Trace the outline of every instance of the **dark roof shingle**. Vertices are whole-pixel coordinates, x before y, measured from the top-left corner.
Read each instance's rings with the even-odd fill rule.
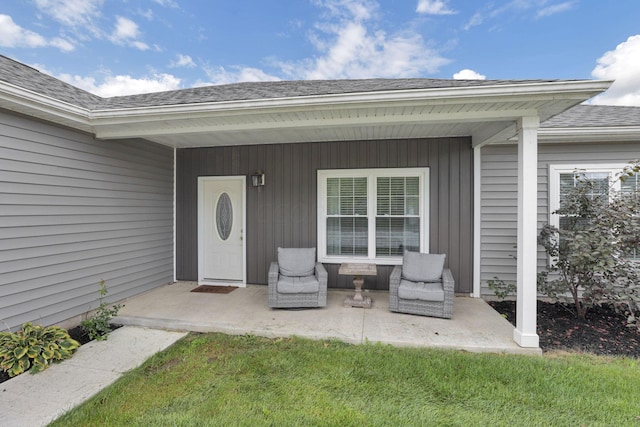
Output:
[[[548,128],[596,127],[636,126],[640,126],[640,107],[626,106],[584,105],[578,105],[543,122],[541,127]]]
[[[322,80],[252,82],[207,86],[161,92],[103,98],[78,88],[0,54],[0,80],[66,102],[89,109],[109,109],[143,107],[250,100],[290,98],[307,96],[426,89],[536,83],[555,80],[456,80],[417,78],[392,79]]]
[[[78,88],[21,63],[1,55],[0,56],[0,79],[6,82],[37,93],[80,107],[91,109],[103,102],[103,98]]]
[[[403,79],[370,79],[348,80],[318,80],[284,81],[250,82],[200,87],[163,92],[114,97],[104,100],[104,108],[120,108],[185,104],[250,100],[291,98],[307,96],[315,96],[374,92],[461,87],[503,85],[518,83],[541,82],[541,80],[522,81],[506,80],[457,80],[413,78]]]

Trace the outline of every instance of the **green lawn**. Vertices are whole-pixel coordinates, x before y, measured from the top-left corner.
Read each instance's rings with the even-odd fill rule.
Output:
[[[348,426],[384,425],[507,426],[640,426],[640,361],[635,359],[609,358],[575,355],[534,357],[399,348],[383,345],[350,345],[335,341],[314,341],[302,339],[269,339],[252,336],[230,336],[219,334],[190,334],[167,350],[153,357],[141,367],[129,373],[86,403],[55,422],[53,426],[256,426],[325,425]]]

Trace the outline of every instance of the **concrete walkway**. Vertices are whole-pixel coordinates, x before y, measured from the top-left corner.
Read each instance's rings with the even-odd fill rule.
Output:
[[[185,335],[185,332],[174,332],[134,327],[123,327],[112,332],[106,341],[93,341],[80,347],[72,358],[51,366],[46,370],[35,375],[25,373],[0,384],[0,425],[4,427],[28,427],[45,426],[69,410],[85,401],[102,389],[114,382],[124,373],[140,365],[156,352],[163,350]]]

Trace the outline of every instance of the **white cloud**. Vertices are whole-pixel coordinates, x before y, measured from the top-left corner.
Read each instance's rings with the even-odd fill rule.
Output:
[[[179,8],[179,7],[178,3],[173,0],[152,0],[156,3],[162,6],[166,7],[175,8]]]
[[[473,70],[469,69],[463,69],[453,75],[453,79],[458,80],[485,80],[486,76],[479,73]]]
[[[130,39],[136,39],[139,35],[138,25],[131,20],[123,17],[118,16],[116,21],[116,25],[114,31],[112,35],[115,39],[121,40]]]
[[[372,0],[315,0],[315,4],[320,7],[326,9],[330,16],[341,18],[352,18],[358,20],[367,20],[372,18],[377,12],[379,8],[379,4]]]
[[[174,68],[178,67],[182,67],[191,68],[195,67],[196,65],[192,58],[188,55],[186,55],[178,54],[176,60],[171,62],[170,67]]]
[[[119,16],[116,19],[115,27],[110,37],[110,39],[113,43],[121,45],[127,45],[140,50],[146,50],[150,47],[145,43],[139,40],[140,34],[138,25],[130,19]]]
[[[35,32],[26,29],[16,24],[10,16],[6,15],[0,14],[0,46],[11,48],[21,47],[34,48],[38,48],[52,46],[66,52],[74,50],[75,46],[68,40],[57,37],[50,40]]]
[[[509,14],[517,16],[530,15],[530,19],[539,19],[571,10],[578,0],[563,1],[559,2],[556,0],[512,0],[508,2],[499,4],[489,3],[481,10],[476,12],[465,25],[463,29],[468,30],[474,27],[493,20],[497,20],[499,24],[514,20],[503,15]]]
[[[101,10],[104,0],[35,0],[35,4],[41,12],[50,16],[61,24],[71,27],[84,27],[92,29],[94,20],[101,15]]]
[[[6,15],[0,15],[0,45],[4,47],[45,47],[48,43],[44,37],[34,32],[23,28],[16,24],[10,16]]]
[[[435,73],[443,65],[450,62],[428,46],[420,34],[407,30],[403,32],[389,34],[375,27],[378,4],[367,0],[330,0],[316,3],[330,12],[326,20],[317,24],[315,32],[310,35],[310,39],[319,54],[314,58],[296,62],[282,62],[278,64],[283,72],[290,78],[317,79],[392,77],[414,77],[429,73]]]
[[[624,42],[620,44],[613,50],[607,52],[597,60],[597,65],[592,72],[592,76],[599,79],[611,80],[615,80],[611,87],[603,94],[596,97],[592,102],[593,104],[616,105],[623,105],[640,106],[640,60],[640,35],[635,35],[630,37]]]
[[[280,78],[270,75],[259,69],[250,67],[241,67],[235,66],[228,70],[221,66],[212,68],[206,67],[205,71],[211,82],[200,82],[196,86],[229,84],[233,83],[244,82],[275,81],[281,80]]]
[[[567,1],[562,3],[552,5],[544,7],[538,10],[536,16],[540,18],[543,17],[549,16],[567,11],[573,8],[575,1]]]
[[[483,13],[477,12],[471,18],[464,27],[464,29],[468,31],[470,29],[473,27],[481,25],[484,21]]]
[[[446,15],[455,14],[456,12],[450,9],[447,4],[448,0],[419,0],[416,10],[417,13],[425,14],[438,15]]]
[[[49,43],[50,45],[55,47],[63,51],[67,52],[72,51],[75,49],[75,45],[69,41],[65,39],[58,37],[52,39]]]
[[[149,76],[140,78],[136,78],[126,75],[108,76],[100,83],[96,82],[96,78],[74,75],[64,74],[57,76],[62,80],[82,89],[103,97],[107,97],[157,92],[179,89],[181,88],[181,79],[169,74],[160,73]]]
[[[152,21],[154,17],[154,14],[152,9],[149,9],[145,10],[140,10],[139,9],[138,14],[143,17],[149,21]]]

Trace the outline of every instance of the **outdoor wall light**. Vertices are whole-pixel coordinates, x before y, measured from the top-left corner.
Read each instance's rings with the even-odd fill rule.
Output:
[[[261,170],[257,170],[251,177],[252,181],[252,185],[255,187],[260,187],[264,186],[265,182],[265,175],[263,171]]]

